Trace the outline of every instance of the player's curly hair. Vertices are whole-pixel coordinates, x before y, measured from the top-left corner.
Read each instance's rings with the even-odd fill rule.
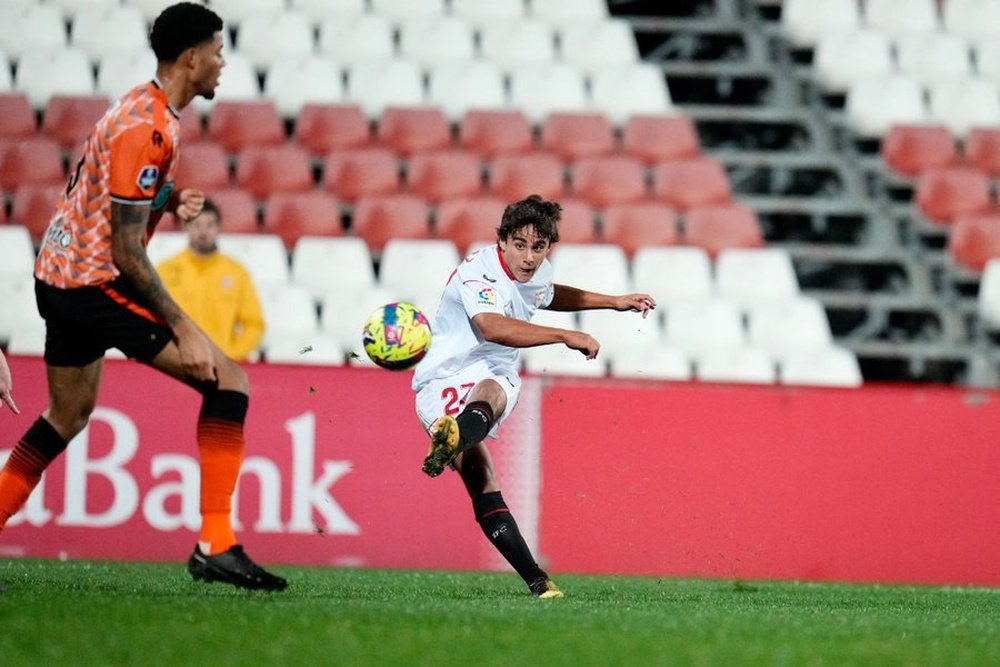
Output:
[[[525,199],[509,204],[505,209],[501,219],[501,224],[496,230],[499,240],[504,241],[515,231],[527,225],[532,225],[538,238],[547,239],[550,243],[556,243],[559,239],[558,223],[561,218],[562,207],[557,202],[544,200],[540,195],[531,195]]]
[[[223,30],[223,21],[217,14],[203,5],[190,2],[180,2],[164,9],[154,21],[149,37],[151,47],[159,62],[171,63],[176,61],[182,52],[212,39],[215,33]]]

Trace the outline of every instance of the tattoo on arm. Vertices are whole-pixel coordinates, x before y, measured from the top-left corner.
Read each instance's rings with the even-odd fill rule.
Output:
[[[112,252],[114,260],[121,273],[147,300],[149,304],[170,326],[174,326],[183,316],[182,311],[166,290],[147,255],[143,242],[150,213],[150,205],[128,205],[111,202]]]

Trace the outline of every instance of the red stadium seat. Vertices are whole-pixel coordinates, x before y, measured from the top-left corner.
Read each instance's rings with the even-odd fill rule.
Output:
[[[965,140],[964,149],[964,159],[966,164],[979,169],[994,177],[1000,177],[1000,128],[975,128],[971,129]]]
[[[57,205],[65,190],[65,183],[29,183],[19,187],[14,193],[10,223],[22,225],[27,228],[33,239],[37,241],[41,239],[56,210]]]
[[[335,150],[351,149],[367,146],[372,138],[369,122],[360,106],[352,104],[310,104],[303,106],[296,119],[294,134],[296,141],[307,148],[314,155],[326,155]]]
[[[430,238],[429,207],[426,201],[417,196],[409,194],[394,194],[396,195],[366,197],[359,200],[354,207],[351,225],[351,229],[354,235],[365,240],[372,254],[380,254],[386,242],[393,238],[416,239]]]
[[[264,199],[272,193],[277,191],[300,192],[312,189],[314,185],[311,163],[307,150],[297,145],[291,143],[275,146],[252,146],[245,149],[238,155],[236,173],[236,184],[247,189],[259,200]]]
[[[883,160],[895,171],[906,176],[915,176],[925,169],[936,167],[945,167],[955,165],[958,160],[958,154],[954,140],[948,128],[943,125],[915,125],[899,124],[892,126],[882,141],[881,152]]]
[[[919,209],[929,220],[940,223],[949,223],[961,214],[986,211],[991,206],[989,177],[978,169],[966,167],[931,168],[918,176],[915,200]]]
[[[388,107],[382,113],[378,121],[376,136],[380,144],[403,156],[408,156],[414,153],[448,148],[452,143],[450,126],[446,117],[439,108],[415,107]]]
[[[516,110],[469,110],[462,119],[459,128],[459,142],[462,147],[474,151],[487,158],[492,158],[499,155],[521,153],[532,149],[533,139],[531,125],[523,112]]]
[[[655,245],[674,245],[679,243],[676,211],[667,205],[656,202],[637,202],[639,203],[618,204],[610,206],[601,215],[600,237],[603,242],[617,244],[628,254],[631,258],[639,247]]]
[[[700,141],[694,123],[690,117],[683,115],[632,115],[626,122],[623,129],[623,144],[625,151],[649,164],[661,161],[691,158],[700,154]]]
[[[175,173],[175,182],[178,188],[190,187],[205,191],[228,187],[230,180],[229,159],[224,148],[220,145],[211,141],[200,141],[181,145],[180,158]]]
[[[195,105],[190,103],[181,113],[180,117],[181,139],[182,145],[192,142],[196,142],[204,139],[204,128],[202,120]]]
[[[763,236],[757,214],[750,208],[740,203],[724,203],[693,208],[684,214],[683,235],[684,244],[702,247],[713,259],[722,249],[738,247],[749,248],[764,246]]]
[[[489,168],[489,187],[492,194],[508,201],[515,201],[536,193],[546,199],[559,199],[565,194],[564,171],[561,161],[554,154],[539,152],[516,155],[502,155],[492,161]]]
[[[327,192],[313,191],[306,193],[275,193],[267,201],[265,206],[264,225],[265,232],[278,234],[289,249],[293,248],[299,237],[304,235],[317,236],[339,236],[343,233],[340,207],[335,197]]]
[[[473,243],[484,241],[491,242],[496,239],[496,230],[499,226],[504,211],[508,203],[504,200],[492,197],[464,198],[445,201],[438,207],[435,225],[436,236],[451,240],[461,253],[465,253]]]
[[[35,134],[37,130],[37,124],[35,114],[27,97],[19,93],[5,93],[0,95],[0,139],[17,139],[29,137]]]
[[[556,112],[548,115],[542,123],[541,133],[542,147],[569,162],[582,158],[606,155],[614,150],[614,129],[607,117],[599,113]]]
[[[412,155],[408,163],[407,180],[409,190],[435,203],[446,199],[479,195],[483,188],[481,160],[476,153],[459,149],[452,149]]]
[[[614,204],[638,201],[646,196],[646,177],[644,164],[636,158],[623,155],[585,158],[576,161],[571,167],[571,189],[574,195],[583,198],[599,209]]]
[[[41,130],[43,135],[51,137],[64,149],[79,152],[80,147],[98,121],[109,108],[110,101],[103,96],[69,96],[55,95],[49,99],[44,110]]]
[[[271,146],[283,143],[286,139],[283,122],[273,102],[269,100],[249,101],[231,101],[223,100],[216,103],[208,118],[208,138],[219,143],[231,153],[236,153],[250,146]]]
[[[61,149],[57,142],[47,137],[35,136],[16,141],[8,140],[0,155],[0,189],[13,192],[19,185],[40,183],[42,184],[63,183],[65,176]]]
[[[323,179],[324,187],[345,201],[352,201],[364,196],[390,194],[397,192],[400,185],[399,160],[391,150],[381,147],[366,147],[354,149],[345,149],[332,152],[326,159]]]
[[[948,249],[955,261],[973,271],[983,271],[987,262],[993,258],[1000,257],[1000,211],[993,210],[989,212],[961,214],[954,222],[948,235]]]
[[[257,206],[253,196],[250,192],[244,189],[235,187],[207,192],[209,196],[219,208],[222,230],[227,233],[256,233],[261,231],[258,220]]]
[[[562,207],[561,220],[559,224],[559,231],[560,241],[566,243],[592,243],[598,240],[597,234],[595,210],[585,201],[572,198],[562,198],[557,201]]]
[[[653,193],[656,199],[682,210],[695,206],[728,202],[732,196],[727,174],[721,162],[717,159],[706,156],[692,158],[660,162],[656,164],[653,170]]]

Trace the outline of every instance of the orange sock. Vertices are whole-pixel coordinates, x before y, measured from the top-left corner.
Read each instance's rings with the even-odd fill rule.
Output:
[[[212,555],[226,550],[237,543],[230,519],[231,499],[237,482],[244,451],[243,419],[246,413],[247,396],[238,392],[220,391],[207,396],[198,422],[197,437],[201,462],[201,501],[202,525],[199,539],[203,550]]]
[[[65,448],[67,443],[44,418],[39,417],[16,445],[0,474],[0,532],[11,516],[21,509],[40,480],[45,469]]]

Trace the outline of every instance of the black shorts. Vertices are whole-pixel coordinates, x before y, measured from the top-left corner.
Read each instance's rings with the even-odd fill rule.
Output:
[[[35,292],[39,313],[46,322],[45,361],[50,366],[83,367],[102,357],[109,348],[117,348],[129,357],[145,362],[151,361],[172,339],[172,332],[160,318],[154,314],[134,288],[126,281],[120,278],[102,285],[67,289],[57,288],[35,279]]]

